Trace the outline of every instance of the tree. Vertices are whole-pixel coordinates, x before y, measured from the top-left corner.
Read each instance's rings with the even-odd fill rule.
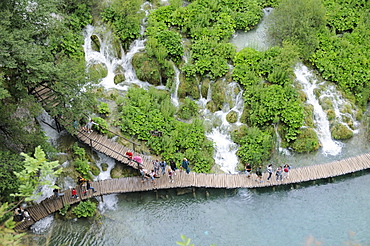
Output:
[[[51,187],[49,188],[55,188],[52,181],[46,178],[58,176],[62,172],[61,168],[57,169],[55,168],[59,167],[59,162],[55,161],[51,162],[47,161],[46,156],[43,150],[39,146],[35,148],[34,158],[24,153],[20,154],[25,158],[24,163],[24,169],[19,172],[14,171],[14,173],[20,181],[21,185],[19,186],[18,193],[12,194],[13,196],[25,198],[25,201],[29,201],[37,199],[37,197],[41,195],[41,192],[34,194],[34,193],[39,186],[46,185]]]
[[[14,171],[19,172],[23,169],[23,163],[19,155],[11,153],[12,152],[6,151],[7,152],[0,151],[0,193],[1,195],[0,200],[5,201],[12,202],[15,198],[9,195],[16,192],[19,188],[20,182],[17,178],[17,176],[13,173]]]

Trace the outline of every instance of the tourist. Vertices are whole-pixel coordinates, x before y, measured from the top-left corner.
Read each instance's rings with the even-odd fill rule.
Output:
[[[155,180],[156,174],[154,170],[151,170],[151,172],[149,174],[151,181],[155,187],[156,184],[156,181]]]
[[[250,164],[247,162],[245,166],[245,173],[249,179],[251,177],[251,173],[252,169]]]
[[[176,165],[175,160],[174,162],[171,158],[170,162],[170,166],[172,170],[174,173],[175,176],[176,174],[176,170],[178,169]]]
[[[86,195],[88,190],[91,189],[92,189],[92,190],[94,193],[98,191],[95,191],[94,187],[91,186],[91,181],[89,180],[87,180],[86,185],[86,190],[82,193],[85,195]]]
[[[160,161],[160,165],[162,170],[162,175],[165,175],[166,171],[166,168],[167,164],[165,160],[164,159],[161,163]]]
[[[71,195],[71,198],[75,198],[78,199],[79,197],[78,198],[77,192],[75,188],[76,187],[73,187],[71,193],[72,197]]]
[[[282,177],[283,173],[282,166],[279,166],[276,171],[276,181],[283,181],[283,175]]]
[[[256,171],[257,179],[255,181],[262,183],[263,182],[262,179],[262,166],[258,166],[260,167],[257,167]]]
[[[86,133],[90,133],[93,132],[92,127],[94,125],[99,125],[99,124],[95,122],[94,122],[90,117],[88,122],[83,129],[84,130],[88,132]]]
[[[64,195],[64,193],[60,193],[60,191],[59,187],[58,187],[54,189],[53,188],[54,197],[57,198]],[[59,186],[55,183],[54,185],[57,186]]]
[[[174,182],[174,177],[173,179],[174,172],[171,168],[170,166],[168,169],[168,174],[170,179],[169,182]]]
[[[184,158],[182,162],[181,167],[186,170],[186,173],[189,174],[190,173],[190,169],[188,160],[185,158]]]
[[[86,191],[86,187],[85,189],[86,183],[86,179],[81,176],[78,176],[78,182],[77,180],[79,187],[80,185],[80,189],[81,193],[82,191]]]
[[[289,175],[290,167],[287,163],[286,165],[284,165],[283,173],[284,175],[284,179],[287,178],[285,179],[289,179]]]
[[[157,160],[153,162],[154,172],[157,174],[159,172],[160,164],[159,160]]]
[[[141,167],[140,168],[140,172],[142,180],[141,182],[143,183],[145,180],[149,178],[147,172],[147,170]]]
[[[127,155],[129,159],[132,159],[133,157],[133,153],[129,151],[128,151],[124,154]]]
[[[22,207],[23,206],[20,206],[15,209],[15,214],[18,219],[16,220],[19,221],[23,221],[24,217],[24,211]]]
[[[22,219],[22,223],[24,220],[29,220],[27,221],[31,220],[30,217],[30,216],[27,210],[25,209],[23,214],[24,216],[23,221]]]
[[[267,167],[268,176],[267,181],[270,181],[270,179],[272,175],[273,169],[272,168],[272,164],[269,164]]]

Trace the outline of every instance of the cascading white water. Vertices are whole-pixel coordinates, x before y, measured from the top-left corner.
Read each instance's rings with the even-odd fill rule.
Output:
[[[111,32],[106,30],[104,26],[95,27],[89,24],[85,29],[84,36],[84,44],[83,46],[85,54],[85,59],[88,67],[98,64],[105,65],[107,72],[107,76],[100,81],[100,85],[107,89],[112,88],[116,88],[122,90],[127,90],[129,84],[136,84],[141,87],[148,88],[150,84],[137,79],[135,71],[132,65],[132,59],[134,55],[145,48],[145,43],[146,39],[139,38],[131,44],[126,54],[120,46],[121,57],[118,59],[118,55],[113,46],[113,37]],[[124,82],[117,85],[114,83],[114,79],[118,71],[123,71],[125,79]],[[92,40],[91,38],[93,35],[99,39],[100,51],[94,50],[92,46]],[[144,8],[148,5],[150,9],[152,5],[148,2],[145,2],[141,7],[141,11],[145,12],[146,16],[148,15],[149,11]],[[143,36],[145,29],[146,18],[144,18],[141,25],[140,35]]]
[[[204,111],[206,119],[209,121],[214,122],[218,120],[221,122],[219,126],[214,127],[211,132],[210,132],[205,135],[215,143],[215,154],[214,158],[216,164],[220,166],[220,169],[227,173],[236,173],[236,167],[239,161],[236,153],[238,149],[238,145],[231,140],[230,131],[233,125],[239,125],[241,124],[239,120],[241,115],[243,111],[244,103],[242,96],[243,92],[237,83],[233,82],[227,85],[226,95],[232,98],[232,101],[236,104],[231,108],[227,103],[223,109],[212,114],[207,110]],[[238,114],[237,122],[233,123],[229,123],[226,119],[227,114],[232,111],[234,111]],[[239,87],[239,92],[235,95],[235,87]],[[209,89],[209,96],[211,95],[210,88]]]
[[[179,106],[178,95],[178,89],[180,82],[179,78],[180,72],[178,68],[177,68],[175,64],[173,64],[173,66],[175,73],[174,81],[175,87],[172,94],[171,95],[171,99],[174,105],[177,107]]]
[[[314,109],[314,118],[316,129],[317,134],[320,142],[322,146],[322,150],[325,155],[336,155],[340,153],[342,148],[343,144],[339,142],[332,139],[330,129],[330,125],[326,114],[320,104],[314,93],[314,89],[318,88],[317,84],[317,80],[310,70],[302,64],[298,64],[295,69],[295,73],[297,80],[303,87],[303,91],[307,97],[307,103],[312,105]]]
[[[357,127],[361,124],[355,120],[354,113],[357,113],[352,108],[353,106],[346,100],[342,97],[341,93],[340,92],[339,94],[334,85],[330,85],[326,87],[326,90],[322,90],[319,99],[321,101],[325,101],[325,99],[329,99],[332,105],[335,115],[335,120],[346,126],[348,129],[354,132],[354,134],[358,133],[358,129],[353,130],[352,128]],[[352,122],[354,126],[350,127],[348,124],[348,122]],[[350,108],[351,113],[348,112],[348,108]]]

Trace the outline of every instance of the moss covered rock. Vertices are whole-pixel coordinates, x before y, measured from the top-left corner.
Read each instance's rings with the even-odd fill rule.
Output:
[[[211,85],[212,95],[212,99],[217,109],[216,111],[222,109],[223,105],[226,101],[226,90],[227,82],[224,80],[220,79]]]
[[[187,78],[181,74],[180,75],[180,82],[178,90],[178,97],[180,98],[184,98],[188,96],[196,100],[200,98],[200,94],[198,85],[199,83],[198,78]]]
[[[90,75],[91,73],[94,78],[103,78],[107,76],[108,72],[107,67],[103,64],[95,64],[91,66],[90,65],[89,70],[88,68]]]
[[[297,138],[291,146],[294,150],[295,151],[299,153],[307,153],[312,152],[317,150],[320,146],[317,134],[316,133],[313,128],[302,128],[300,134],[297,135]]]
[[[146,81],[151,84],[156,86],[161,84],[160,66],[159,65],[157,61],[151,58],[145,53],[136,53],[133,58],[132,60],[132,64],[135,69],[137,77],[139,80]]]
[[[230,123],[234,123],[236,122],[238,117],[238,113],[237,112],[232,110],[232,111],[229,112],[226,116],[226,120]]]
[[[207,78],[203,80],[201,86],[201,93],[203,98],[207,98],[208,93],[209,89],[210,82],[211,82],[209,78]]]
[[[353,131],[346,126],[341,123],[338,122],[334,124],[333,125],[331,128],[331,133],[333,138],[339,140],[343,140],[348,139],[353,137]]]
[[[99,38],[95,35],[93,35],[89,38],[91,38],[92,44],[92,49],[95,51],[100,52],[100,46],[101,46]]]
[[[107,171],[108,167],[108,164],[106,163],[102,163],[101,165],[102,171]]]

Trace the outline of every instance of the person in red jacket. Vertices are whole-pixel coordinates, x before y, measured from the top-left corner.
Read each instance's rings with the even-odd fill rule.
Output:
[[[75,198],[78,199],[78,197],[77,192],[75,188],[72,188],[72,192],[71,190],[72,195],[71,198]]]

